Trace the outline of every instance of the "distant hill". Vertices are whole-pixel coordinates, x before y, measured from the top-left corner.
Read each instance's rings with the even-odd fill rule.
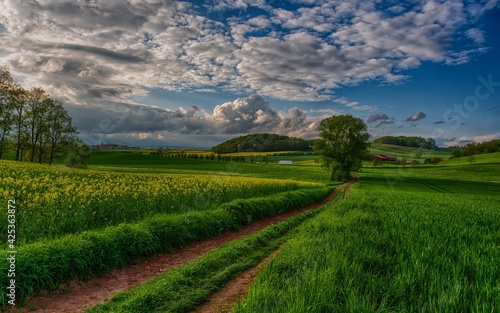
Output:
[[[426,139],[421,137],[413,136],[407,137],[409,136],[386,136],[379,138],[372,141],[373,143],[380,144],[396,145],[399,146],[410,147],[426,149],[434,149],[437,147],[434,139],[430,138]]]
[[[312,142],[303,139],[297,138],[274,134],[262,133],[264,134],[254,134],[237,137],[224,142],[211,148],[214,153],[220,154],[238,152],[263,152],[280,151],[303,150],[308,149]]]

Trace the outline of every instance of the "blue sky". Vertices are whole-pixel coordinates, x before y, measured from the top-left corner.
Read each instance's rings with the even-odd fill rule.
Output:
[[[111,142],[145,146],[181,146],[209,147],[229,138],[248,133],[270,132],[305,138],[317,138],[320,119],[338,114],[349,114],[362,118],[367,124],[373,138],[388,135],[415,135],[435,138],[440,146],[462,145],[471,141],[485,141],[500,137],[500,5],[496,0],[428,1],[236,0],[158,1],[154,0],[62,1],[52,0],[20,1],[0,0],[0,65],[7,66],[25,87],[42,86],[54,97],[63,100],[83,139],[89,143]]]

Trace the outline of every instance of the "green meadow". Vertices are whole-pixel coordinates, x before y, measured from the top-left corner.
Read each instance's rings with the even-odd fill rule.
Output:
[[[234,312],[494,312],[500,311],[500,270],[497,265],[500,256],[500,163],[495,164],[431,167],[398,170],[393,168],[365,169],[357,186],[353,187],[350,196],[342,202],[331,203],[317,216],[298,228],[298,234],[288,241],[277,257],[261,272],[245,298],[238,305]]]

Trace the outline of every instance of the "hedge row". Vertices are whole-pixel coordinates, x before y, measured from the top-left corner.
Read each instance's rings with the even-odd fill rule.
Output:
[[[16,257],[16,304],[22,304],[27,297],[41,290],[55,290],[62,284],[75,279],[87,279],[95,276],[99,276],[153,254],[168,252],[175,248],[181,248],[190,243],[218,235],[227,230],[236,229],[241,225],[248,224],[253,220],[270,216],[301,207],[322,200],[333,190],[329,187],[316,189],[307,189],[281,193],[274,196],[232,201],[222,205],[219,209],[208,211],[197,211],[180,214],[158,215],[133,224],[122,224],[97,231],[89,231],[48,241],[43,241],[19,247]],[[7,293],[11,277],[6,276],[11,262],[4,257],[0,261],[0,283],[2,287],[0,302],[2,307],[7,306],[10,299]],[[2,255],[6,255],[8,251],[3,251]]]

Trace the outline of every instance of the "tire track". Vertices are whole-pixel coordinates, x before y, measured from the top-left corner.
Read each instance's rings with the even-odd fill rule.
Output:
[[[208,301],[189,313],[202,313],[225,312],[230,312],[238,302],[241,299],[245,296],[250,285],[256,277],[261,269],[269,263],[271,259],[278,255],[283,245],[282,246],[254,267],[249,269],[233,280],[229,281],[225,287],[212,295]],[[332,194],[336,194],[344,187],[344,198],[348,197],[350,187],[355,183],[359,182],[360,178],[358,174],[352,174],[353,177],[350,181],[337,186]]]

